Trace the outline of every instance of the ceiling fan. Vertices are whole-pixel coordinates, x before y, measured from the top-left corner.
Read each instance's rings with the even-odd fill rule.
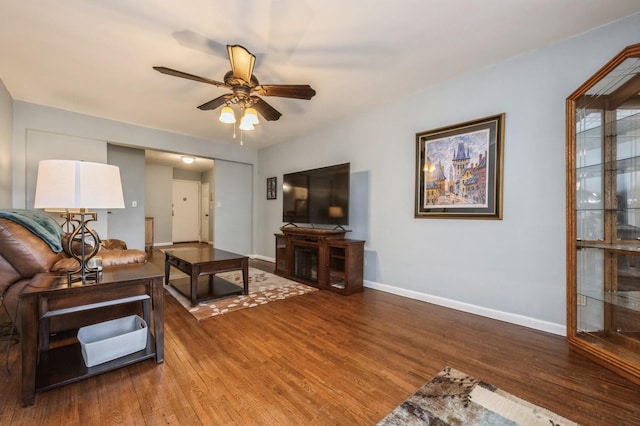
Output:
[[[236,104],[243,110],[254,107],[268,122],[278,120],[282,114],[257,95],[310,100],[317,92],[309,85],[281,85],[261,84],[253,74],[255,56],[242,46],[238,45],[227,45],[227,51],[232,69],[224,75],[224,82],[212,80],[161,66],[152,67],[161,73],[205,83],[228,89],[232,92],[218,97],[199,106],[200,110],[212,110],[224,105]]]

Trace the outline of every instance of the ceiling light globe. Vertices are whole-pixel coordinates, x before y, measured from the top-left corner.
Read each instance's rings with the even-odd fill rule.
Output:
[[[252,125],[259,124],[258,116],[257,115],[257,111],[253,108],[247,108],[244,114],[243,121],[246,121],[245,120]]]
[[[239,128],[244,131],[254,130],[254,128],[253,124],[246,121],[247,120],[242,120],[241,124],[240,124]]]
[[[235,115],[232,108],[228,106],[226,106],[222,108],[219,120],[224,123],[231,124],[235,123],[236,121]]]

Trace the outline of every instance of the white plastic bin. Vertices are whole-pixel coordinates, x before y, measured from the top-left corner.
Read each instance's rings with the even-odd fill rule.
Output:
[[[87,366],[90,367],[107,362],[112,360],[145,349],[148,335],[148,328],[146,323],[139,315],[133,315],[80,328],[77,335],[77,338],[81,345],[82,355]]]

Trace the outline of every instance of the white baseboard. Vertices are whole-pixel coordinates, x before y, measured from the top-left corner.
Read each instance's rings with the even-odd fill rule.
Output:
[[[261,260],[273,263],[275,263],[275,259],[270,257],[259,255],[255,255],[255,254],[253,255],[249,255],[250,258],[255,259]]]
[[[365,281],[365,287],[387,292],[401,296],[434,304],[461,311],[474,314],[530,328],[562,336],[566,336],[566,329],[565,325],[540,320],[522,315],[505,312],[440,297],[370,281]]]
[[[562,336],[566,336],[566,328],[564,324],[553,323],[517,314],[501,311],[441,297],[418,292],[388,285],[365,280],[364,285],[365,287],[386,292],[397,295],[434,304],[441,306],[506,322]],[[259,255],[250,255],[249,257],[253,259],[257,259],[275,263],[275,259],[270,257]]]
[[[173,243],[171,242],[165,242],[161,243],[155,243],[154,242],[153,247],[160,247],[173,245]]]

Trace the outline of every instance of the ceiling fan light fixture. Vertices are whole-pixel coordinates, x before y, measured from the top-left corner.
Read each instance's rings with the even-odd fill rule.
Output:
[[[224,123],[231,124],[235,123],[236,121],[235,115],[232,108],[230,106],[226,106],[222,108],[219,120]]]
[[[269,121],[276,121],[281,117],[281,113],[257,95],[295,99],[310,99],[316,95],[316,91],[307,84],[260,84],[258,80],[253,74],[256,57],[241,45],[227,45],[227,54],[232,68],[224,76],[223,82],[202,77],[162,66],[154,66],[153,69],[163,74],[186,79],[227,89],[232,92],[217,97],[197,107],[204,112],[222,107],[219,120],[226,124],[233,124],[234,139],[238,120],[241,121],[240,130],[254,130],[254,125],[259,124],[257,110],[259,110],[262,119]],[[237,118],[234,112],[233,105],[240,111]]]
[[[246,122],[252,125],[260,124],[259,123],[257,112],[254,108],[249,107],[245,110],[242,122]]]

